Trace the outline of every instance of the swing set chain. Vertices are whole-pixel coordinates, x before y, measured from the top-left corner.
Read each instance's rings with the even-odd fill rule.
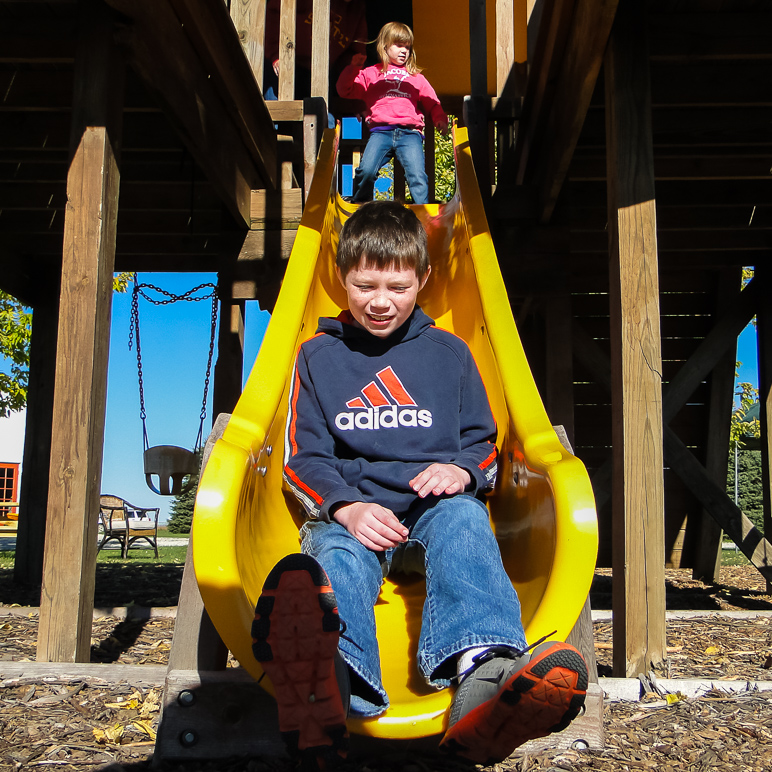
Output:
[[[217,328],[218,308],[218,298],[216,285],[210,285],[214,288],[211,295],[212,299],[210,345],[208,355],[207,367],[205,377],[202,405],[200,416],[200,425],[194,449],[195,453],[201,448],[203,439],[203,425],[207,414],[206,407],[207,398],[210,381],[216,332]]]
[[[143,438],[145,450],[149,447],[146,425],[146,416],[140,336],[138,300],[140,295],[154,305],[167,305],[178,301],[197,302],[208,299],[212,300],[210,340],[199,428],[194,448],[194,453],[200,449],[203,437],[203,426],[206,416],[206,404],[211,375],[211,371],[217,326],[218,308],[218,298],[217,285],[212,283],[203,283],[183,294],[177,295],[154,285],[144,283],[140,284],[135,272],[130,315],[130,327],[128,347],[131,352],[135,338],[140,402],[140,416],[143,426]],[[154,299],[145,292],[145,288],[155,291],[165,296],[165,299]],[[211,292],[195,298],[195,293],[205,288],[211,288]]]
[[[134,278],[134,289],[132,293],[131,309],[130,314],[130,327],[128,348],[131,352],[134,338],[136,338],[136,354],[139,386],[140,408],[140,416],[143,427],[143,438],[145,450],[149,447],[147,438],[143,375],[141,353],[139,322],[137,282],[137,278],[135,273]]]

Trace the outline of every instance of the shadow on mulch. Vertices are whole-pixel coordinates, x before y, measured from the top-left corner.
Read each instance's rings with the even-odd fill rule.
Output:
[[[94,606],[98,608],[109,608],[135,605],[148,607],[177,606],[184,566],[180,564],[144,564],[140,565],[98,564],[96,569]],[[40,587],[25,586],[15,583],[12,568],[0,569],[0,605],[38,606],[40,598]]]
[[[751,567],[740,570],[723,569],[721,573],[727,572],[730,585],[721,582],[708,584],[688,578],[690,572],[682,569],[671,569],[666,571],[666,609],[671,610],[685,610],[718,611],[725,610],[772,611],[772,596],[766,593],[761,576]],[[609,569],[599,569],[596,573],[591,587],[590,596],[592,610],[610,610],[612,606],[612,578]],[[741,580],[747,576],[753,577],[752,583]]]
[[[144,630],[150,617],[148,613],[144,618],[131,618],[118,623],[108,636],[95,645],[91,645],[90,661],[97,663],[108,663],[117,662],[122,654],[134,646]]]

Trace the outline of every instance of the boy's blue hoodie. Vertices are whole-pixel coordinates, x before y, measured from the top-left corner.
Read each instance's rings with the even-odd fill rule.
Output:
[[[404,324],[384,340],[355,325],[348,310],[333,318],[320,318],[317,334],[300,346],[292,378],[285,441],[284,477],[311,518],[329,520],[337,505],[361,501],[381,504],[403,519],[422,503],[407,483],[432,462],[452,463],[467,470],[473,479],[466,493],[479,496],[494,484],[496,472],[495,423],[477,366],[466,343],[455,335],[433,326],[433,321],[417,306]]]

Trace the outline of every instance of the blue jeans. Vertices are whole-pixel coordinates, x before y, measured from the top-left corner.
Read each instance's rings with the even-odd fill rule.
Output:
[[[418,131],[396,127],[389,130],[371,132],[367,145],[354,175],[353,190],[353,201],[359,203],[372,200],[375,181],[381,168],[391,157],[396,156],[404,169],[407,181],[413,200],[417,204],[428,204],[428,180],[425,169],[422,134]]]
[[[408,517],[404,522],[410,533],[406,543],[385,552],[376,553],[365,547],[340,524],[315,521],[307,522],[301,529],[302,551],[318,560],[328,575],[337,599],[339,614],[345,625],[338,649],[353,674],[351,712],[361,716],[377,716],[388,707],[388,698],[382,683],[374,610],[383,579],[390,569],[407,571],[417,568],[426,575],[426,592],[417,657],[419,670],[429,684],[442,689],[456,673],[456,655],[471,647],[501,645],[519,649],[526,647],[518,597],[504,569],[486,507],[472,496],[461,495],[440,500],[418,517]]]

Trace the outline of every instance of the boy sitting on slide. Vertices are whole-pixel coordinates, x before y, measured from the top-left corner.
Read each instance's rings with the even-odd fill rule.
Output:
[[[280,729],[292,753],[325,767],[347,755],[346,715],[375,716],[385,711],[390,702],[382,684],[374,610],[384,576],[419,555],[426,577],[426,595],[417,657],[419,672],[437,689],[457,684],[441,749],[481,764],[501,761],[525,741],[564,729],[583,707],[588,680],[586,664],[577,650],[563,642],[526,643],[518,597],[505,571],[482,496],[494,485],[497,465],[496,425],[471,351],[461,339],[436,327],[415,302],[430,273],[426,233],[414,213],[394,201],[376,201],[361,206],[342,227],[336,271],[348,297],[348,309],[335,318],[320,318],[317,334],[300,347],[292,379],[286,435],[284,477],[308,514],[300,533],[302,554],[284,557],[269,574],[256,609],[253,650],[276,689]]]

